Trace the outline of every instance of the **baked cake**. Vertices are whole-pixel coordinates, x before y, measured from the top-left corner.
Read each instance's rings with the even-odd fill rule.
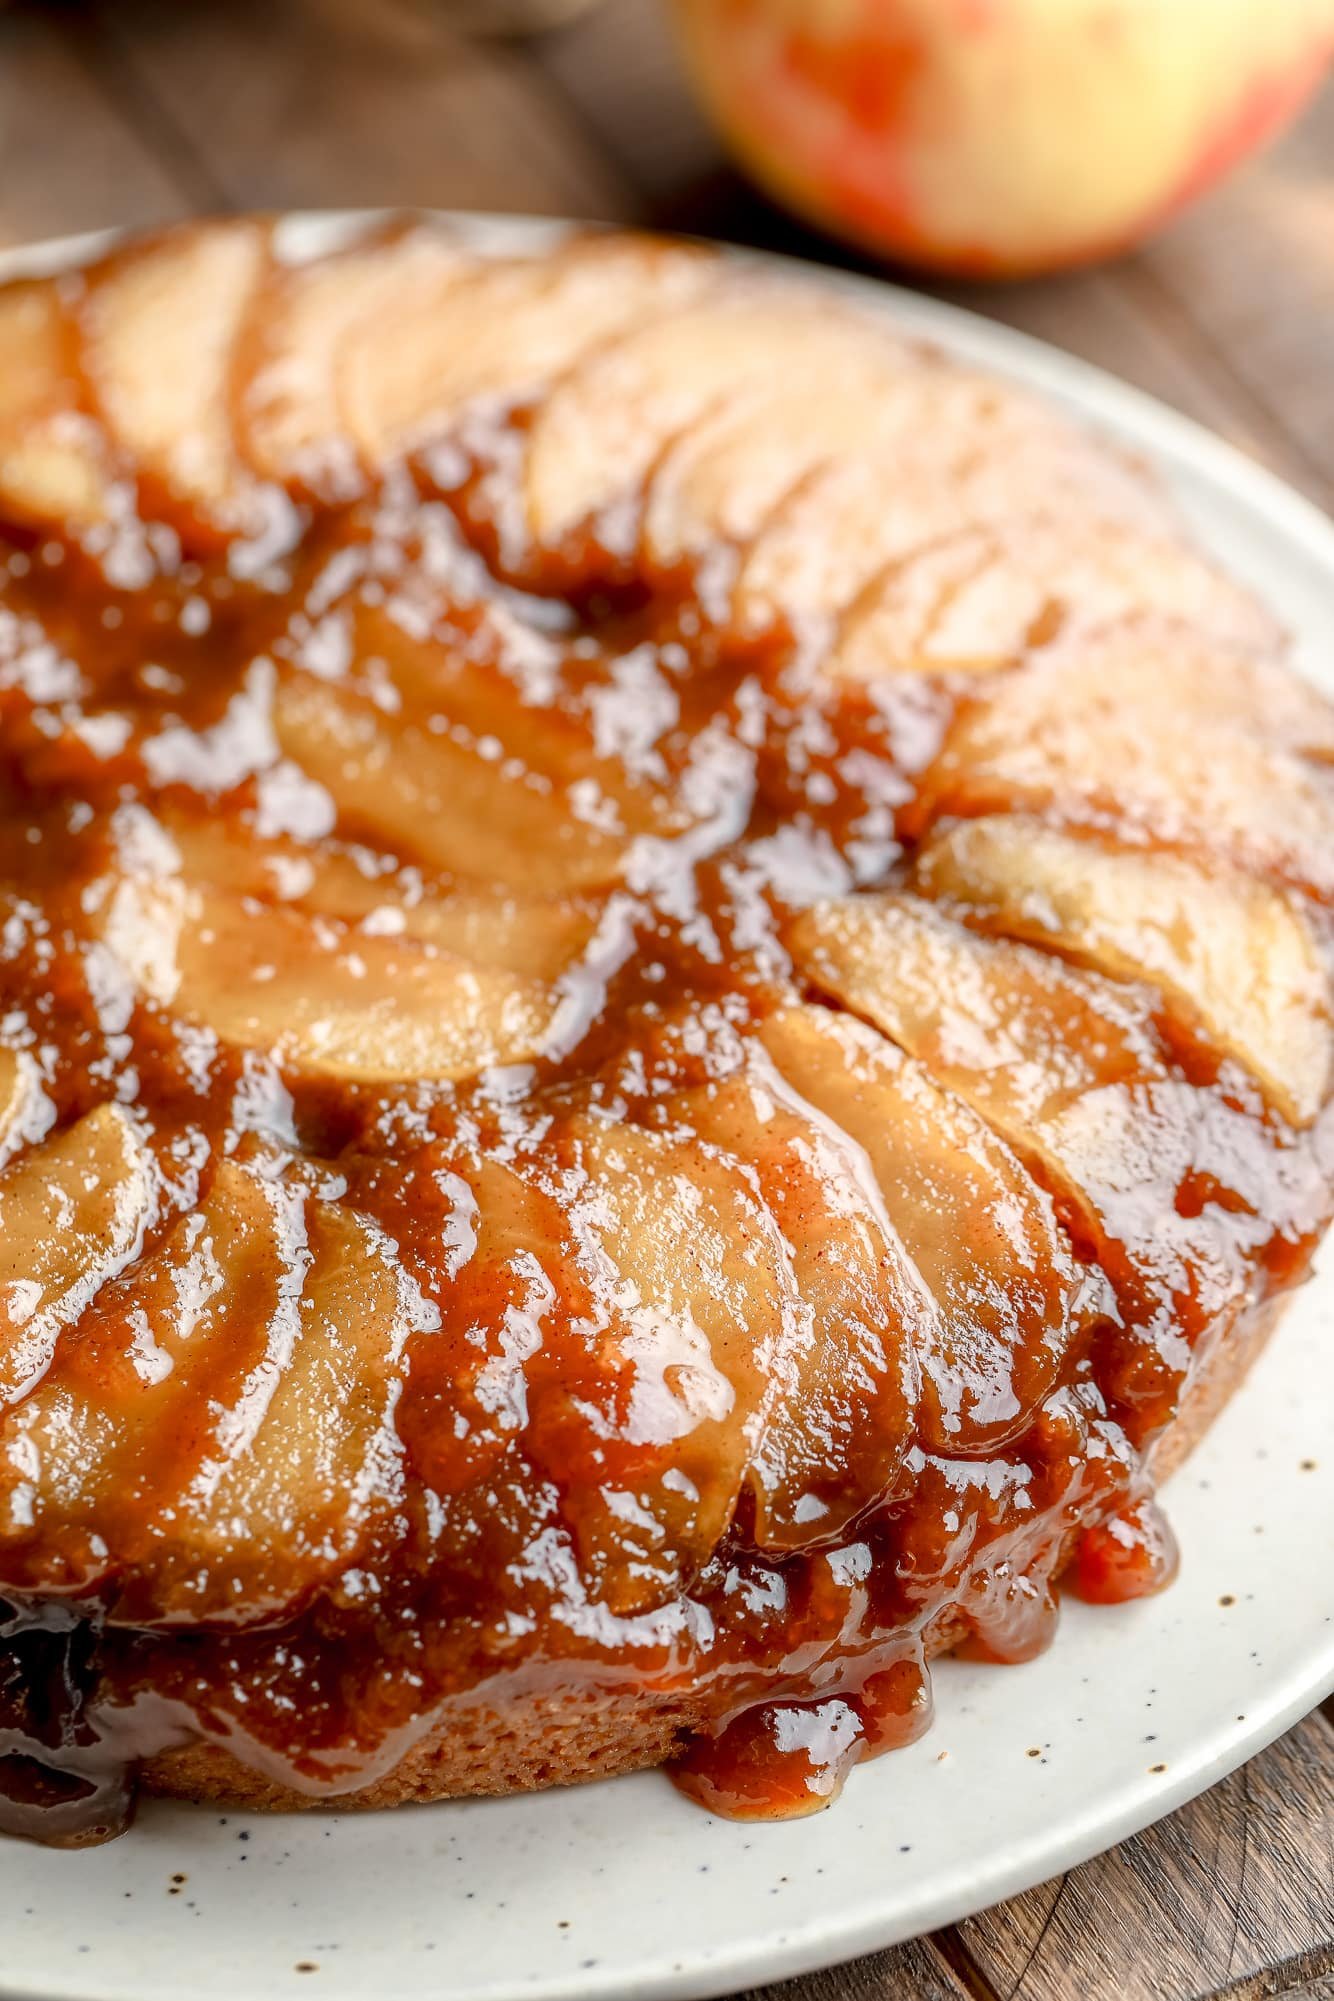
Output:
[[[135,1789],[252,1806],[367,1805],[538,1787],[663,1763],[710,1807],[742,1816],[805,1811],[831,1800],[849,1766],[927,1726],[930,1655],[955,1645],[1020,1662],[1052,1637],[1058,1579],[1096,1601],[1157,1589],[1175,1562],[1153,1490],[1243,1373],[1329,1217],[1334,710],[1290,671],[1271,615],[1194,548],[1148,472],[1023,393],[927,350],[851,299],[700,248],[622,236],[567,236],[540,254],[490,257],[435,226],[376,226],[301,262],[263,221],[188,226],[0,293],[0,1754],[5,1827],[72,1843],[122,1827]]]

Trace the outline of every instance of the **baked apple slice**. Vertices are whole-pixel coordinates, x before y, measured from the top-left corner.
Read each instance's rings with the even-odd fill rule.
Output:
[[[1115,846],[1093,836],[1076,836],[1020,816],[987,816],[937,832],[918,855],[917,880],[930,895],[948,899],[990,928],[1054,948],[1118,977],[1140,978],[1161,990],[1169,1017],[1247,1068],[1282,1115],[1299,1127],[1312,1123],[1331,1086],[1331,979],[1319,944],[1299,900],[1225,868],[1204,869],[1181,857]]]
[[[1268,1282],[1256,1262],[1271,1226],[1298,1242],[1318,1225],[1326,1199],[1290,1132],[1172,1074],[1169,1052],[1152,1027],[1152,990],[1110,979],[1009,938],[984,936],[911,894],[843,898],[801,914],[788,934],[797,960],[811,983],[875,1024],[997,1129],[1051,1191],[1064,1224],[1115,1285],[1121,1318],[1102,1329],[1095,1353],[1100,1379],[1144,1440],[1172,1415],[1194,1340],[1254,1298]]]
[[[986,1454],[1023,1431],[1057,1378],[1066,1349],[1080,1334],[1091,1298],[1044,1194],[1011,1151],[964,1102],[939,1086],[925,1069],[864,1024],[816,1007],[793,1004],[769,1019],[761,1029],[762,1041],[787,1084],[863,1150],[880,1190],[886,1227],[895,1231],[935,1304],[910,1331],[923,1369],[923,1438],[930,1449],[956,1455]]]
[[[195,1617],[234,1616],[239,1603],[250,1617],[286,1612],[369,1553],[377,1533],[389,1529],[402,1495],[401,1446],[393,1421],[413,1335],[432,1330],[436,1318],[407,1279],[392,1243],[370,1219],[325,1201],[306,1202],[299,1299],[281,1301],[271,1328],[264,1395],[238,1407],[184,1494],[189,1529],[172,1550],[173,1561],[148,1571],[169,1612],[188,1601]],[[206,1596],[197,1593],[200,1578],[207,1578]]]
[[[637,323],[634,331],[596,351],[561,381],[534,414],[525,475],[527,526],[538,544],[558,545],[575,530],[598,520],[605,536],[628,549],[640,491],[663,451],[718,407],[735,404],[737,386],[762,350],[768,378],[784,382],[789,395],[807,407],[813,395],[832,384],[860,385],[869,413],[877,395],[890,394],[901,382],[912,350],[873,322],[829,304],[758,282]]]
[[[439,229],[400,229],[325,257],[269,272],[244,345],[235,400],[239,444],[259,477],[332,495],[358,488],[360,472],[339,393],[340,364],[345,346],[362,327],[374,329],[377,340],[423,307],[447,315],[451,291],[475,266],[475,260]]]
[[[0,1048],[0,1168],[7,1163],[27,1139],[34,1136],[33,1128],[39,1121],[41,1109],[41,1092],[32,1058],[6,1046]]]
[[[1167,1060],[1151,1026],[1152,989],[1118,982],[1012,939],[979,935],[939,907],[911,893],[887,892],[836,898],[813,906],[794,918],[785,932],[797,971],[810,985],[874,1026],[976,1109],[1022,1158],[1040,1162],[1044,1180],[1066,1191],[1066,1166],[1050,1154],[1049,1131],[1065,1110],[1088,1094],[1167,1077]],[[1099,1219],[1087,1214],[1082,1235],[1096,1239]]]
[[[768,1386],[767,1360],[785,1354],[804,1316],[782,1236],[739,1161],[691,1134],[645,1130],[553,1097],[545,1109],[536,1146],[509,1145],[503,1161],[444,1146],[433,1151],[424,1200],[453,1190],[453,1209],[438,1228],[448,1253],[448,1283],[437,1289],[444,1326],[414,1357],[400,1423],[415,1473],[439,1494],[494,1493],[504,1456],[514,1454],[556,1493],[583,1590],[623,1617],[670,1601],[711,1554],[733,1514],[755,1443]]]
[[[1279,642],[1275,624],[1250,594],[1227,578],[1183,541],[1121,521],[1065,516],[967,530],[890,568],[868,586],[846,614],[825,673],[834,680],[865,683],[896,672],[980,674],[1012,664],[1072,629],[1096,629],[1139,612],[1161,614],[1235,644],[1269,650]]]
[[[307,1075],[367,1084],[460,1079],[493,1065],[530,1060],[550,1041],[562,997],[550,986],[407,938],[167,879],[159,883],[123,882],[112,895],[105,923],[105,938],[143,993],[179,1018],[207,1027],[226,1046],[270,1052],[281,1067]]]
[[[92,395],[116,447],[139,476],[149,510],[180,516],[186,529],[244,527],[253,508],[253,484],[237,453],[231,396],[232,373],[238,340],[260,290],[268,256],[268,231],[252,221],[223,221],[171,231],[109,258],[89,272],[81,313],[82,367]]]
[[[36,280],[0,288],[0,509],[28,522],[89,526],[105,518],[110,506],[111,470],[106,438],[95,421],[80,407],[77,344],[70,317],[57,280]]]
[[[189,1533],[189,1519],[180,1505],[204,1461],[224,1462],[218,1435],[234,1427],[249,1390],[258,1413],[272,1390],[284,1349],[290,1350],[302,1244],[301,1207],[258,1176],[224,1160],[195,1212],[176,1221],[155,1251],[102,1289],[61,1348],[49,1375],[5,1421],[0,1450],[5,1506],[3,1561],[6,1584],[41,1582],[22,1568],[54,1547],[72,1582],[98,1583],[109,1566],[148,1552],[175,1511],[177,1533]],[[31,1524],[36,1548],[29,1553],[24,1529]]]
[[[784,621],[798,628],[834,620],[885,567],[967,528],[1049,517],[1125,521],[1170,531],[1172,516],[1160,493],[1139,469],[1081,435],[1020,394],[958,368],[919,371],[915,421],[891,449],[864,437],[858,447],[796,488],[761,528],[741,565],[734,612],[744,630],[757,631]]]
[[[514,890],[462,886],[397,866],[370,850],[306,844],[281,837],[263,838],[239,820],[217,817],[203,820],[166,811],[161,818],[186,878],[239,897],[293,906],[306,914],[332,917],[375,937],[404,939],[535,981],[553,983],[579,962],[597,928],[604,906],[597,897],[541,897]]]
[[[105,1105],[90,1112],[66,1130],[25,1152],[0,1174],[0,1405],[23,1397],[48,1372],[62,1332],[85,1310],[102,1285],[132,1258],[156,1209],[156,1180],[150,1157],[130,1120],[119,1107]]]
[[[616,882],[624,868],[626,837],[577,814],[545,775],[516,770],[449,736],[387,718],[371,700],[308,676],[292,674],[280,678],[275,699],[275,726],[283,752],[332,796],[342,830],[351,837],[366,836],[402,857],[444,874],[511,885],[538,896],[574,894]]]
[[[353,661],[376,677],[366,692],[384,694],[387,680],[397,716],[457,743],[492,747],[495,760],[518,763],[534,782],[583,802],[587,818],[610,818],[629,832],[669,836],[684,830],[684,815],[666,790],[631,772],[622,759],[598,753],[594,721],[562,702],[560,650],[532,632],[514,633],[496,609],[468,616],[452,606],[436,585],[410,578],[384,605],[360,602],[350,606],[346,629]]]
[[[1334,760],[1334,702],[1289,669],[1280,655],[1236,647],[1173,620],[1138,615],[1100,633],[1079,636],[1048,647],[1019,670],[978,690],[949,748],[960,763],[980,763],[1051,743],[1053,760],[1063,761],[1093,733],[1103,741],[1108,730],[1139,731],[1152,743],[1166,717],[1177,735],[1213,739],[1238,732],[1320,760]]]
[[[1221,859],[1322,896],[1334,885],[1334,789],[1321,763],[1331,752],[1329,704],[1294,681],[1281,689],[1266,666],[1176,634],[1177,662],[1165,658],[1174,640],[1128,627],[1120,633],[1055,649],[1050,660],[1000,678],[962,712],[912,811],[913,831],[935,813],[1046,812],[1070,825],[1124,831],[1129,838],[1193,852],[1206,862]],[[1145,655],[1137,666],[1126,661],[1140,643]],[[1211,707],[1210,679],[1221,691]]]
[[[643,548],[650,566],[665,572],[715,551],[718,543],[738,545],[751,541],[782,502],[825,462],[901,441],[915,430],[923,402],[929,402],[933,374],[946,372],[907,365],[892,373],[879,353],[870,380],[856,373],[756,394],[752,391],[707,414],[666,447],[650,478],[644,510]]]
[[[754,1533],[761,1548],[797,1549],[840,1532],[869,1499],[887,1495],[913,1441],[920,1382],[913,1332],[936,1315],[935,1305],[885,1215],[884,1201],[860,1148],[835,1125],[811,1110],[765,1056],[753,1053],[745,1071],[671,1097],[663,1108],[668,1121],[741,1161],[788,1245],[801,1312],[786,1321],[786,1341],[777,1341],[757,1327],[768,1385],[761,1400],[746,1477],[755,1504]]]
[[[497,1159],[456,1135],[425,1147],[414,1159],[350,1162],[351,1197],[374,1210],[412,1258],[411,1270],[440,1311],[440,1328],[415,1348],[397,1416],[413,1482],[466,1508],[472,1491],[494,1493],[506,1459],[527,1454],[534,1409],[533,1373],[549,1368],[555,1387],[576,1396],[581,1370],[601,1365],[580,1352],[590,1301],[573,1276],[574,1249],[561,1202],[524,1158]],[[568,1458],[563,1477],[573,1478],[574,1462]]]
[[[21,1120],[23,1104],[26,1093],[22,1063],[19,1053],[8,1046],[0,1046],[0,1149],[4,1148],[15,1128]]]
[[[578,240],[554,257],[483,263],[461,283],[452,275],[404,300],[395,316],[354,326],[341,346],[337,366],[339,400],[345,426],[373,468],[450,431],[472,408],[495,412],[527,402],[602,341],[678,306],[710,281],[715,267],[706,255],[693,249],[613,236]]]
[[[5,1499],[0,1567],[4,1582],[37,1584],[38,1550],[59,1550],[68,1581],[114,1579],[119,1620],[142,1625],[219,1621],[235,1624],[282,1616],[353,1563],[397,1501],[399,1451],[392,1423],[409,1335],[431,1322],[382,1232],[366,1218],[313,1198],[251,1165],[223,1160],[199,1209],[179,1221],[151,1256],[106,1288],[63,1349],[56,1369],[0,1430],[0,1487]]]
[[[1021,1153],[1029,1147],[1033,1131],[1071,1100],[1106,1084],[1167,1075],[1163,1053],[1150,1025],[1152,989],[1118,981],[1011,938],[980,935],[937,905],[911,892],[886,891],[839,897],[815,904],[789,921],[784,935],[801,979],[875,1027],[956,1091],[959,1077],[985,1080],[961,1090]]]
[[[678,1575],[698,1567],[716,1545],[732,1516],[755,1445],[769,1388],[768,1366],[793,1346],[803,1311],[780,1229],[735,1159],[706,1142],[576,1113],[562,1129],[558,1144],[585,1178],[567,1185],[568,1214],[580,1273],[590,1289],[593,1323],[605,1326],[606,1370],[577,1386],[590,1430],[606,1439],[608,1474],[614,1484],[649,1501]],[[622,1530],[610,1519],[603,1564],[618,1562]]]

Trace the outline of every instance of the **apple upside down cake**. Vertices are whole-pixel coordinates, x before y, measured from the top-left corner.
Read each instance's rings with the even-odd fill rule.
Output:
[[[301,261],[266,223],[187,226],[0,294],[0,1809],[6,1828],[77,1842],[123,1826],[136,1789],[252,1805],[371,1804],[535,1787],[661,1763],[705,1803],[738,1815],[805,1811],[832,1798],[850,1765],[926,1727],[931,1654],[957,1645],[1018,1662],[1051,1638],[1058,1581],[1097,1601],[1154,1590],[1175,1562],[1152,1490],[1238,1379],[1327,1223],[1334,1170],[1328,917],[1334,882],[1334,711],[1289,670],[1269,614],[1194,549],[1148,472],[1022,393],[911,342],[853,302],[700,249],[630,237],[567,237],[542,254],[485,258],[442,228],[379,225]]]

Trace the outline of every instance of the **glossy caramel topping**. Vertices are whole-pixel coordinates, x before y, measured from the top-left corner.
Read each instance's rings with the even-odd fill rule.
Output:
[[[557,1688],[627,1689],[695,1705],[679,1782],[721,1811],[802,1811],[827,1803],[853,1763],[926,1727],[928,1648],[960,1638],[996,1659],[1025,1659],[1051,1635],[1062,1566],[1090,1598],[1133,1596],[1172,1571],[1143,1463],[1203,1352],[1300,1275],[1329,1210],[1331,712],[1274,660],[1268,616],[1194,552],[1142,475],[1012,392],[916,349],[859,312],[680,248],[612,237],[494,263],[441,234],[398,228],[293,266],[258,223],[181,231],[0,299],[0,1359],[0,1760],[7,1826],[73,1840],[122,1824],[135,1760],[201,1736],[316,1794],[368,1784],[444,1718]]]

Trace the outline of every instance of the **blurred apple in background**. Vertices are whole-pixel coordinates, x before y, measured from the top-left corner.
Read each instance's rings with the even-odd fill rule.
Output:
[[[1280,129],[1316,88],[1334,48],[1334,0],[675,0],[689,61],[718,124],[747,168],[782,201],[844,238],[899,261],[969,275],[1011,275],[1045,271],[1110,255],[1138,240]]]

